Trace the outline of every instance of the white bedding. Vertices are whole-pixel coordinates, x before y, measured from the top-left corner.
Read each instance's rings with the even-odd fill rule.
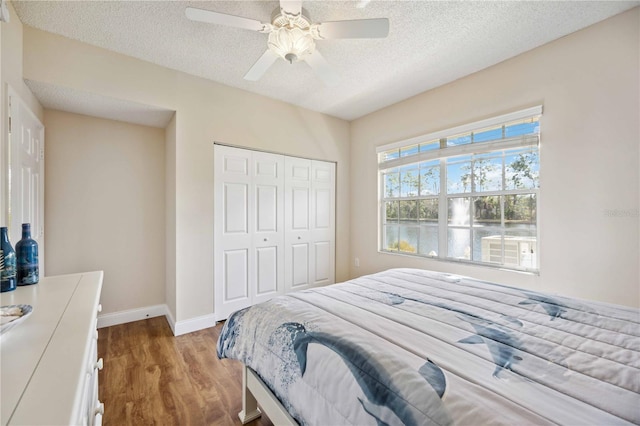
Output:
[[[237,359],[255,370],[299,424],[321,425],[526,424],[640,424],[640,311],[636,309],[567,299],[446,274],[413,269],[395,269],[330,286],[289,294],[232,314],[225,324],[218,343],[218,356]]]

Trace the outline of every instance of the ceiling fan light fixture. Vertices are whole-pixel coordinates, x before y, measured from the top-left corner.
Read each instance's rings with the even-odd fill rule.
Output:
[[[273,30],[269,35],[268,42],[269,49],[288,62],[291,63],[302,59],[313,52],[315,48],[315,41],[310,33],[297,27],[291,28],[282,27]]]

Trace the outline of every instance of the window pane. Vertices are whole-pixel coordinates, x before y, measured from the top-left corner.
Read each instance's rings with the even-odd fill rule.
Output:
[[[502,126],[498,126],[500,127],[495,127],[491,128],[483,129],[473,133],[473,142],[476,143],[486,142],[494,140],[498,140],[502,139]]]
[[[488,263],[495,263],[502,264],[502,237],[500,229],[476,229],[473,230],[473,260]]]
[[[411,165],[400,168],[400,197],[418,196],[419,192],[419,170],[418,165]]]
[[[420,164],[420,196],[431,195],[435,195],[439,194],[440,190],[440,168],[438,162],[426,162]]]
[[[448,221],[449,225],[468,226],[470,222],[470,198],[448,198]]]
[[[474,209],[473,214],[473,227],[494,226],[501,226],[500,196],[487,196],[483,197],[474,197],[473,204]]]
[[[392,150],[391,150],[379,153],[379,157],[377,161],[382,162],[394,159],[399,158],[399,149],[394,149]]]
[[[526,149],[519,151],[510,151],[505,158],[505,181],[506,189],[533,189],[539,187],[539,157],[537,149]]]
[[[434,140],[436,141],[431,141],[420,145],[420,152],[428,151],[438,149],[440,148],[440,141],[438,140]]]
[[[417,154],[419,151],[419,147],[416,143],[416,145],[412,145],[407,147],[404,147],[400,149],[400,157],[404,157]]]
[[[455,135],[447,138],[447,146],[455,146],[460,145],[467,144],[471,143],[471,133],[465,133],[463,134]]]
[[[511,137],[528,134],[534,134],[539,133],[539,123],[537,118],[535,119],[530,119],[522,120],[506,124],[505,127],[505,137]]]
[[[502,189],[502,158],[493,156],[475,156],[473,163],[474,185],[476,192],[491,191],[498,191]]]
[[[505,264],[536,269],[538,266],[538,261],[539,257],[537,244],[536,231],[536,227],[531,227],[527,229],[517,228],[507,228],[505,231],[505,249],[509,248],[510,257],[507,257],[505,251]]]
[[[384,198],[392,198],[399,197],[400,193],[399,174],[397,169],[391,169],[383,172],[384,187]]]
[[[399,221],[418,221],[418,200],[410,200],[406,201],[404,200],[400,202],[399,208],[400,212]]]
[[[438,227],[431,225],[421,224],[420,228],[419,239],[419,254],[430,256],[438,256]]]
[[[438,199],[429,199],[425,200],[419,200],[419,218],[422,223],[438,224],[438,212],[439,206]]]
[[[470,234],[469,229],[462,229],[448,228],[448,257],[460,259],[470,259],[471,255],[470,240]]]
[[[471,156],[466,156],[464,157],[456,157],[447,160],[447,193],[450,194],[470,192],[471,188]]]
[[[397,223],[399,215],[399,201],[389,201],[385,203],[385,222],[388,223],[392,222]]]
[[[383,225],[383,250],[397,250],[398,245],[399,229],[398,225]]]
[[[418,240],[419,228],[420,227],[414,226],[400,225],[400,234],[398,246],[398,251],[408,253],[417,253]]]
[[[537,220],[536,215],[537,208],[536,203],[536,194],[522,194],[520,195],[509,195],[505,196],[504,207],[504,218],[506,227],[530,228],[531,226],[535,226]]]

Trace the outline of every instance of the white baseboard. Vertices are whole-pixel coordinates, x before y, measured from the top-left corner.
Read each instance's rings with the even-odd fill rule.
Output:
[[[168,318],[170,324],[173,332],[174,336],[177,336],[215,326],[216,324],[215,315],[213,314],[206,315],[182,321],[174,322]]]
[[[161,316],[166,316],[169,311],[167,305],[163,304],[161,305],[157,305],[146,307],[133,309],[111,313],[103,314],[98,316],[98,328],[106,327],[151,318]]]
[[[177,336],[215,326],[216,322],[214,313],[186,320],[176,322],[167,305],[163,304],[111,313],[98,316],[98,328],[107,327],[160,316],[165,316],[170,326],[174,336]]]
[[[176,322],[172,314],[170,309],[167,309],[166,317],[167,321],[169,324],[171,329],[174,336],[176,336],[175,331],[175,326]]]

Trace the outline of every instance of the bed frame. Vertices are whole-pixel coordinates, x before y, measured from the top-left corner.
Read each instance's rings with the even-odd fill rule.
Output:
[[[267,386],[251,368],[243,365],[242,405],[242,410],[238,415],[242,423],[245,424],[261,416],[263,410],[274,425],[278,425],[297,426],[297,422],[293,419],[275,396]]]

